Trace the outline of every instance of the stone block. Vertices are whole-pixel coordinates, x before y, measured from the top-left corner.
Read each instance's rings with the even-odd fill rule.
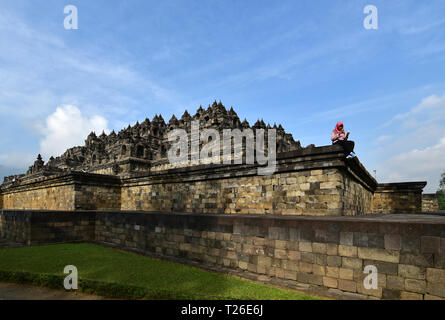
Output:
[[[274,268],[275,274],[275,275],[278,279],[279,278],[283,279],[285,276],[285,270],[281,268],[276,267]]]
[[[428,294],[425,294],[424,296],[424,300],[445,300],[445,298],[443,298],[436,296]]]
[[[327,256],[327,266],[336,267],[340,267],[342,264],[342,258],[339,256]]]
[[[400,299],[403,300],[423,300],[423,295],[421,294],[409,292],[403,291],[402,293],[401,291]]]
[[[338,286],[338,280],[334,278],[324,276],[323,279],[323,284],[325,287],[332,288],[337,288]]]
[[[300,261],[299,264],[299,268],[300,272],[307,273],[312,273],[313,271],[313,264]]]
[[[282,262],[282,268],[286,270],[293,271],[298,271],[298,265],[296,261],[284,260]]]
[[[325,243],[313,243],[312,246],[313,253],[327,254],[326,253],[327,247]]]
[[[353,269],[339,268],[339,278],[345,280],[353,280],[354,276],[354,274]]]
[[[239,264],[239,268],[243,270],[247,270],[248,268],[248,263],[244,261],[239,261],[238,266]]]
[[[384,246],[386,250],[401,250],[401,236],[397,234],[387,234],[384,236],[384,240],[385,244]]]
[[[297,279],[297,273],[296,271],[286,270],[285,271],[284,278],[287,279],[296,281]]]
[[[439,253],[440,247],[440,237],[424,236],[422,236],[421,239],[421,253]]]
[[[399,290],[395,290],[387,288],[383,288],[382,293],[382,299],[387,300],[400,300],[401,291]]]
[[[354,232],[353,235],[353,245],[359,247],[368,247],[368,234],[365,232]]]
[[[278,249],[287,249],[287,245],[288,241],[280,240],[275,240],[275,248]]]
[[[416,254],[420,253],[420,237],[411,235],[404,235],[402,236],[401,245],[401,252],[404,253],[409,253]]]
[[[313,274],[320,275],[324,276],[326,273],[325,267],[323,266],[318,265],[314,264],[312,270]]]
[[[286,250],[279,249],[275,249],[274,252],[274,257],[278,259],[287,259],[287,254]]]
[[[358,258],[348,257],[342,257],[341,260],[342,261],[341,265],[343,268],[354,269],[358,269],[362,270],[363,264],[363,260]]]
[[[321,286],[323,285],[323,276],[305,273],[300,272],[298,273],[297,274],[297,281],[299,282]]]
[[[432,254],[426,254],[406,253],[402,253],[400,256],[400,263],[402,264],[413,265],[423,267],[433,267],[434,265],[434,255]]]
[[[348,246],[352,246],[353,244],[353,232],[340,232],[340,245]]]
[[[302,252],[312,252],[312,243],[310,242],[299,242],[299,251]]]
[[[333,278],[339,278],[339,267],[331,267],[327,266],[326,269],[326,276]]]
[[[426,271],[425,268],[412,265],[399,264],[398,269],[399,267],[398,274],[399,276],[405,278],[422,280],[425,279],[425,275]]]
[[[339,245],[338,247],[338,251],[340,256],[349,257],[357,257],[357,251],[358,253],[357,247],[353,246]]]
[[[314,254],[309,252],[301,252],[301,261],[308,263],[312,263],[311,264],[315,263],[315,261]]]
[[[427,286],[426,293],[443,298],[445,298],[445,285],[442,283],[437,283],[427,282]]]
[[[336,244],[331,243],[327,243],[326,248],[327,254],[331,256],[337,256],[338,254],[338,245]]]
[[[428,282],[432,282],[436,283],[445,284],[445,270],[442,269],[428,268],[426,270],[426,279]]]
[[[314,263],[319,265],[326,266],[327,264],[327,255],[325,254],[313,254],[314,256]]]
[[[426,281],[424,280],[406,279],[405,282],[405,287],[406,291],[424,294],[426,291]]]
[[[362,259],[374,260],[394,263],[398,263],[400,259],[400,256],[399,252],[376,248],[358,248],[358,257]]]
[[[387,288],[393,290],[397,290],[401,291],[405,289],[405,279],[402,277],[388,275],[386,280],[386,284]]]
[[[271,258],[267,256],[259,255],[257,259],[258,263],[259,266],[270,267],[271,267],[272,263],[272,258]]]
[[[353,293],[357,292],[357,286],[356,282],[349,280],[340,279],[339,281],[338,279],[338,289],[349,292],[353,292]]]

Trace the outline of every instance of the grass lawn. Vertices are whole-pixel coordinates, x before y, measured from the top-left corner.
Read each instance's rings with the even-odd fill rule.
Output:
[[[73,265],[77,267],[79,275],[79,287],[82,291],[112,297],[159,299],[273,299],[279,300],[286,299],[298,300],[315,298],[292,291],[252,282],[235,277],[206,271],[193,267],[147,257],[91,244],[81,243],[79,244],[64,244],[30,247],[0,249],[0,281],[30,282],[50,287],[63,288],[63,270],[66,265]]]

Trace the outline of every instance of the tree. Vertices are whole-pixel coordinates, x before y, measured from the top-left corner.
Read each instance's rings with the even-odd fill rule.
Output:
[[[441,210],[445,210],[445,170],[441,175],[441,181],[440,179],[439,189],[437,192],[438,197],[439,207]]]

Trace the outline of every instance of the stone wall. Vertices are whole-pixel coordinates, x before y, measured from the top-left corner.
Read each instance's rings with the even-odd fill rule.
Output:
[[[419,221],[407,218],[390,220],[337,217],[333,218],[321,217],[250,216],[146,213],[104,213],[97,215],[96,228],[96,242],[113,244],[123,248],[131,249],[173,257],[179,257],[204,264],[249,271],[254,273],[347,292],[385,299],[445,299],[445,221]],[[363,283],[365,276],[363,270],[366,265],[376,266],[378,271],[378,289],[365,289]]]
[[[26,189],[24,188],[3,194],[4,201],[3,202],[3,208],[8,209],[32,209],[39,210],[37,209],[58,210],[75,210],[75,194],[73,185],[62,185],[57,183],[53,185],[38,186],[32,187]]]
[[[436,212],[440,210],[439,205],[438,198],[437,194],[422,194],[422,212]]]
[[[372,205],[372,213],[417,213],[422,211],[422,191],[426,184],[426,182],[407,182],[405,183],[393,183],[379,184],[373,196]]]
[[[204,213],[303,215],[359,215],[369,212],[371,207],[372,189],[376,187],[376,182],[359,163],[357,159],[345,160],[342,149],[335,146],[300,150],[282,154],[278,157],[275,174],[263,176],[257,174],[258,166],[252,165],[225,166],[219,165],[202,165],[189,168],[179,168],[167,170],[157,170],[149,175],[133,176],[122,180],[122,210],[131,210]]]
[[[163,183],[152,182],[150,178],[141,181],[135,184],[126,184],[122,189],[122,205],[124,210],[164,211],[173,212],[262,214],[323,215],[342,215],[342,192],[341,188],[343,176],[339,170],[331,169],[313,170],[276,174],[271,176],[258,176],[181,182],[181,177],[176,180]]]
[[[24,183],[3,185],[1,190],[3,201],[2,208],[7,209],[55,210],[108,210],[112,209],[119,210],[121,206],[120,199],[120,178],[113,176],[99,175],[77,172],[71,172],[54,175],[49,177],[45,176],[36,177]]]
[[[83,184],[76,186],[76,198],[75,203],[76,209],[85,210],[121,210],[121,189],[119,185],[93,185]]]
[[[23,212],[19,212],[15,211],[12,212],[0,211],[0,238],[4,238],[13,241],[26,244],[31,244],[30,240],[31,238],[31,230],[30,215]]]
[[[0,215],[0,236],[29,244],[39,244],[72,241],[92,241],[106,245],[110,244],[122,249],[197,262],[203,265],[227,268],[240,272],[246,271],[263,276],[356,294],[360,297],[371,297],[385,299],[445,299],[445,218],[438,216],[414,215],[397,215],[354,217],[324,217],[260,215],[194,214],[151,212],[85,211],[19,211],[3,210]],[[363,284],[364,276],[364,266],[374,265],[378,272],[378,289],[366,289]]]
[[[0,238],[5,238],[9,240],[29,245],[33,245],[66,242],[89,241],[94,239],[95,224],[96,212],[41,211],[1,210],[0,213]]]

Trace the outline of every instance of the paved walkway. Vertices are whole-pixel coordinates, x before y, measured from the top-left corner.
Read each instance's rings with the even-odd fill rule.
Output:
[[[67,292],[63,290],[58,290],[35,286],[18,284],[10,283],[0,283],[0,300],[100,300],[104,298],[98,296],[85,294],[78,292]]]

